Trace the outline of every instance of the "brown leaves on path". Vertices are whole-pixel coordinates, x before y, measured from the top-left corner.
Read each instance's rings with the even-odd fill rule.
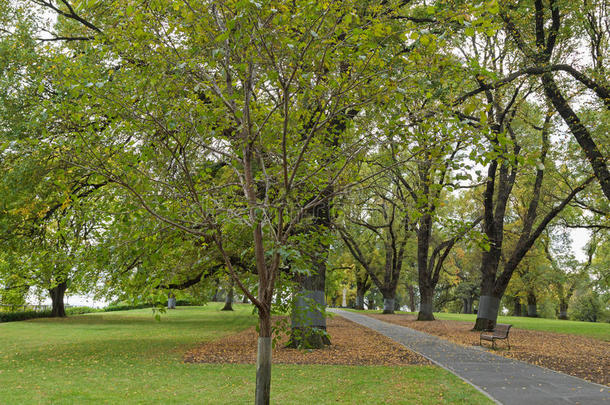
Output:
[[[340,317],[334,317],[327,320],[327,329],[331,339],[331,346],[318,350],[303,350],[286,348],[287,336],[283,336],[273,350],[272,357],[274,364],[325,364],[348,365],[399,365],[430,364],[426,359],[394,341],[376,332]],[[256,362],[257,339],[258,335],[254,327],[241,332],[206,344],[185,354],[185,361],[195,363],[233,363],[252,364]]]
[[[588,337],[550,332],[518,329],[512,327],[509,336],[511,346],[510,350],[504,348],[505,341],[497,341],[498,350],[492,352],[496,354],[530,363],[578,377],[603,385],[610,385],[610,343]],[[380,314],[366,314],[379,320],[404,326],[437,336],[456,343],[467,346],[479,346],[479,340],[480,332],[472,331],[473,323],[469,322],[444,320],[426,321],[416,321],[416,316],[405,314],[384,315]],[[483,346],[488,347],[490,343],[484,341]]]

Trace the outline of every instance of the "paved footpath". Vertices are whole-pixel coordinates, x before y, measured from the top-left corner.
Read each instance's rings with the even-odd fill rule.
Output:
[[[496,402],[507,405],[530,405],[541,404],[550,405],[573,404],[610,404],[610,393],[608,387],[588,382],[582,379],[526,363],[493,354],[479,347],[465,347],[413,329],[381,321],[365,315],[336,309],[327,310],[387,336],[429,359],[434,363],[448,370],[472,385]]]

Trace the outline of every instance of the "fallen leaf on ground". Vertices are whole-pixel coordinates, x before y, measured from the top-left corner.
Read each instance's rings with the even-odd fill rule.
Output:
[[[327,319],[327,328],[332,345],[318,350],[305,350],[285,348],[288,336],[282,336],[279,342],[273,350],[272,357],[273,363],[282,364],[326,364],[349,365],[399,365],[430,364],[426,359],[394,341],[374,331],[340,317]],[[258,335],[253,327],[242,332],[208,343],[185,354],[185,361],[195,363],[233,363],[252,364],[256,362],[257,341]]]

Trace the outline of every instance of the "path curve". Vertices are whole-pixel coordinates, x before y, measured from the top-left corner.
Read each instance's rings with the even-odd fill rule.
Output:
[[[332,308],[327,310],[364,326],[368,327],[398,342],[458,376],[478,389],[494,401],[506,405],[527,405],[572,404],[590,405],[610,404],[610,395],[608,387],[586,381],[582,379],[512,359],[496,355],[481,348],[462,346],[410,328],[381,321],[365,315]]]

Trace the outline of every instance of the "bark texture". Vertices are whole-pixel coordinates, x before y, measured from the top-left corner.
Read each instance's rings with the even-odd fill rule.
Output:
[[[409,301],[409,308],[411,312],[415,312],[416,310],[415,290],[415,289],[413,285],[409,285],[407,286],[407,290]]]
[[[326,332],[326,318],[323,312],[325,307],[325,295],[323,290],[303,290],[297,298],[295,304],[291,317],[291,334],[288,347],[297,348],[318,349],[331,344],[330,340]],[[307,287],[314,287],[316,286],[308,283]]]
[[[473,308],[473,300],[470,296],[469,298],[463,298],[463,306],[462,313],[467,314],[472,314]]]
[[[258,338],[257,364],[256,371],[256,382],[255,405],[269,405],[270,401],[271,370],[272,358],[272,344],[271,337],[262,337]]]
[[[310,259],[312,270],[310,274],[296,277],[301,289],[291,315],[291,335],[289,346],[294,348],[303,347],[310,349],[320,349],[331,343],[326,331],[326,318],[324,313],[326,306],[325,292],[326,272],[326,265],[329,248],[328,242],[319,242],[318,250],[312,253]],[[308,213],[312,218],[313,222],[311,230],[313,235],[326,233],[331,226],[331,219],[330,214],[333,189],[329,186],[323,193],[323,201]]]
[[[420,307],[417,320],[422,321],[430,321],[435,319],[433,315],[433,307],[434,287],[424,286],[420,285]]]
[[[62,281],[54,287],[49,290],[50,296],[52,303],[51,317],[66,317],[65,307],[64,302],[65,291],[67,290],[67,281]]]
[[[168,301],[167,308],[170,309],[176,309],[176,299],[174,294],[172,293],[171,292],[168,296]]]
[[[534,293],[530,292],[529,294],[528,292],[527,303],[528,301],[527,309],[528,307],[527,316],[530,317],[538,317],[537,308],[537,301],[536,297]]]
[[[232,307],[234,296],[234,289],[233,284],[231,284],[227,291],[225,299],[225,304],[223,308],[220,310],[225,311],[233,311],[233,307]]]
[[[364,310],[364,297],[366,293],[370,288],[371,284],[370,283],[370,279],[367,273],[362,274],[356,273],[356,296],[355,309]]]
[[[383,313],[386,314],[394,314],[395,304],[395,298],[385,298],[384,296],[384,306]]]
[[[362,310],[364,310],[364,294],[360,292],[357,292],[355,304],[355,309]]]
[[[564,300],[560,300],[559,311],[559,313],[558,318],[562,320],[567,320],[568,318],[567,312],[568,310],[568,302]]]
[[[522,311],[521,302],[519,297],[515,297],[514,300],[513,316],[517,316],[518,317],[522,316]]]

